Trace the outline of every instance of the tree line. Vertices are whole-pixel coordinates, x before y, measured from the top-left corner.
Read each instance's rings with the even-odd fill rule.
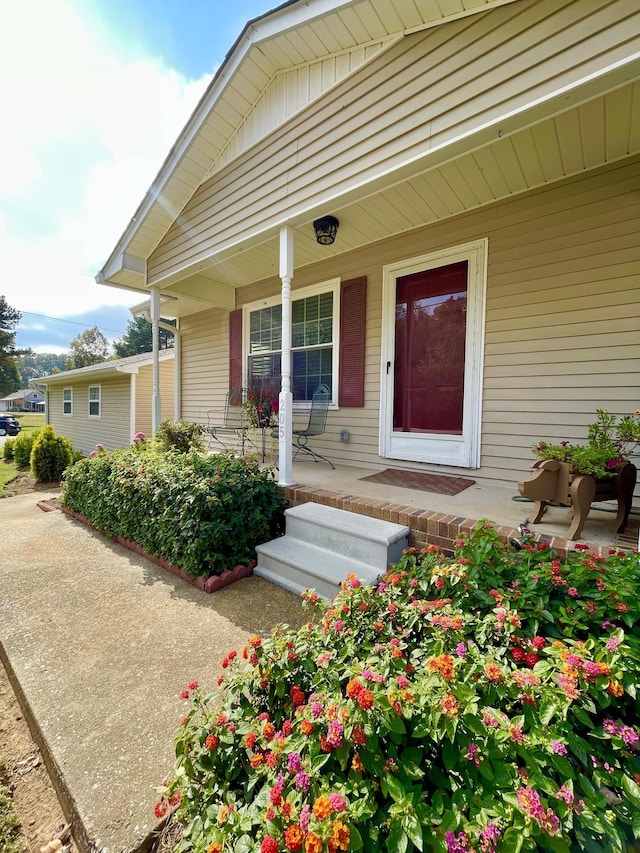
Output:
[[[4,296],[0,296],[0,398],[29,386],[30,382],[50,374],[89,366],[113,359],[118,359],[152,351],[152,324],[141,316],[132,317],[128,322],[125,334],[112,345],[98,327],[94,326],[78,334],[69,344],[69,351],[63,354],[47,353],[35,353],[29,349],[16,348],[16,329],[21,319],[21,313],[9,305]],[[162,350],[174,346],[173,333],[161,328],[159,332],[159,345]]]

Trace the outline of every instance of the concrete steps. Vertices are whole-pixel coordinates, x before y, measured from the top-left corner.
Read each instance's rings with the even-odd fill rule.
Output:
[[[341,581],[352,572],[366,583],[372,584],[385,572],[389,565],[398,561],[404,548],[408,545],[409,528],[358,514],[315,503],[308,503],[286,510],[286,535],[256,547],[258,562],[253,573],[298,594],[308,588],[313,588],[320,596],[331,599],[338,593]]]

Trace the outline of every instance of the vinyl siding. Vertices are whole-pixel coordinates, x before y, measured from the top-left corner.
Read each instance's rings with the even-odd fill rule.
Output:
[[[130,381],[129,374],[115,377],[95,379],[91,381],[71,382],[65,386],[73,388],[73,414],[69,416],[62,415],[62,399],[63,389],[61,385],[52,385],[49,392],[48,421],[57,433],[67,436],[73,442],[74,448],[87,455],[100,442],[108,451],[129,445]],[[101,386],[101,418],[88,417],[88,388],[97,385]]]
[[[640,14],[625,0],[576,0],[558,5],[557,0],[516,3],[408,36],[379,55],[233,161],[198,190],[147,263],[150,284],[305,211],[320,199],[334,198],[415,158],[422,158],[467,133],[599,71],[626,56],[640,26]],[[536,169],[534,152],[523,152],[518,168]],[[545,174],[524,174],[524,182],[543,183]],[[451,188],[451,211],[459,210],[459,199]],[[473,206],[478,200],[469,197],[466,205]]]
[[[640,400],[640,159],[628,161],[399,236],[294,273],[293,290],[334,277],[345,279],[368,277],[366,333],[365,407],[329,411],[327,433],[315,442],[319,451],[337,463],[367,466],[424,467],[378,457],[378,435],[382,309],[382,265],[488,237],[488,275],[484,364],[481,469],[471,472],[476,477],[515,483],[526,474],[532,460],[530,448],[539,438],[583,440],[598,407],[619,415],[635,411]],[[186,318],[183,324],[183,411],[185,418],[203,421],[209,404],[220,405],[227,387],[227,312],[211,311]],[[280,292],[279,280],[275,279],[237,291],[237,306]],[[349,444],[338,441],[342,428],[351,432]],[[438,467],[457,474],[465,469]]]
[[[152,435],[152,413],[151,408],[153,385],[153,372],[152,365],[146,365],[140,368],[135,378],[135,417],[134,434],[141,431],[147,436]],[[160,377],[161,419],[174,419],[174,358],[159,362]]]
[[[181,372],[182,394],[182,416],[184,420],[207,424],[207,411],[212,408],[221,409],[228,389],[228,312],[213,309],[202,313],[186,316],[181,322],[182,344]]]

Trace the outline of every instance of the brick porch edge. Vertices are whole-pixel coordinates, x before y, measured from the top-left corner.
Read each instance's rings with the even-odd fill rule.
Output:
[[[427,544],[433,544],[451,553],[454,541],[464,532],[469,532],[480,519],[472,519],[399,505],[381,500],[373,500],[357,496],[313,488],[302,485],[280,487],[291,508],[307,502],[314,502],[409,527],[410,531],[410,545],[419,548]],[[553,547],[562,557],[575,548],[577,543],[560,537],[537,534],[532,531],[535,541]],[[495,528],[503,542],[521,538],[517,529],[495,524]],[[608,546],[590,545],[591,552],[605,557],[612,549]]]

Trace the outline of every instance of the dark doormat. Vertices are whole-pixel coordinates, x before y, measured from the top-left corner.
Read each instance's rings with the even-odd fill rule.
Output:
[[[455,495],[474,484],[474,480],[458,477],[440,475],[423,472],[415,472],[389,468],[375,474],[359,479],[366,481],[386,485],[412,489],[448,495]]]

